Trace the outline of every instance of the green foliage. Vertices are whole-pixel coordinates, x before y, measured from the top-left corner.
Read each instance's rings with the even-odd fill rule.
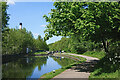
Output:
[[[116,29],[117,31],[115,31],[118,36],[119,30],[118,31],[119,26],[119,8],[120,6],[118,2],[95,2],[64,2],[58,3],[60,2],[55,2],[54,5],[56,9],[52,9],[50,15],[50,17],[47,17],[45,14],[44,17],[49,24],[48,26],[47,24],[47,28],[45,32],[49,34],[45,37],[52,37],[52,35],[59,35],[63,36],[68,35],[68,36],[74,34],[78,34],[82,36],[83,37],[91,39],[95,41],[97,41],[101,40],[101,37],[106,38],[104,39],[108,38],[113,37],[113,34],[107,34],[115,30]]]
[[[81,43],[75,43],[73,44],[72,44],[71,48],[71,52],[81,54],[79,53],[83,53],[87,51],[88,50],[84,47],[86,46],[80,45],[83,43],[79,44]]]
[[[95,67],[93,71],[92,73],[91,71],[90,80],[95,80],[92,78],[105,78],[105,80],[107,80],[109,78],[118,78],[119,76],[118,77],[120,69],[119,60],[119,58],[120,54],[119,56],[120,49],[120,45],[119,47],[120,42],[119,41],[115,43],[111,43],[111,45],[109,47],[109,52],[110,50],[109,54],[105,55],[105,53],[103,52],[95,52],[91,51],[93,52],[87,52],[83,54],[85,55],[99,58],[100,60],[96,66]]]
[[[119,2],[56,2],[54,3],[55,9],[52,9],[49,17],[45,15],[43,16],[49,24],[48,23],[47,28],[45,31],[46,35],[45,39],[48,39],[54,35],[59,36],[70,36],[77,35],[77,36],[82,38],[86,40],[90,40],[96,42],[102,42],[105,50],[105,52],[109,53],[107,46],[105,42],[109,40],[110,39],[115,42],[120,40],[120,25],[119,27],[120,21],[120,9],[119,11],[120,6]]]
[[[35,46],[36,50],[48,50],[48,47],[46,43],[41,37],[39,34],[37,39],[35,39],[34,45],[37,45]]]
[[[85,41],[81,39],[75,38],[76,37],[67,38],[63,37],[61,40],[51,44],[49,44],[49,50],[52,51],[60,51],[61,50],[66,52],[70,52],[74,53],[81,54],[87,51],[91,51],[96,50],[98,51],[101,50],[102,46],[101,47],[101,43],[94,44],[96,43],[89,41]]]
[[[9,29],[8,31],[4,31],[4,33],[2,35],[3,39],[2,44],[2,54],[21,54],[19,53],[25,54],[26,53],[26,49],[28,48],[32,51],[41,50],[47,50],[48,48],[46,42],[45,43],[42,39],[34,39],[32,33],[28,31],[24,28],[22,30],[16,29]],[[39,38],[39,36],[37,37]]]
[[[70,44],[65,44],[66,45],[68,46],[67,49],[68,51],[76,53],[79,53],[87,51],[93,51],[91,52],[87,52],[83,54],[87,55],[100,58],[101,59],[93,73],[91,77],[94,78],[102,78],[100,77],[107,78],[105,77],[113,78],[117,77],[117,75],[119,68],[118,60],[120,55],[119,56],[120,48],[120,9],[120,2],[55,2],[54,5],[55,7],[56,8],[51,10],[50,16],[48,16],[44,15],[44,17],[49,24],[48,23],[47,28],[45,31],[46,35],[45,39],[48,39],[54,35],[59,36],[68,36],[74,40],[72,40],[68,43]],[[107,54],[105,56],[104,52],[93,52],[96,51],[101,51],[103,48]],[[58,44],[60,42],[59,40]],[[64,45],[64,44],[60,44],[63,45]]]
[[[114,59],[116,58],[110,60],[110,57],[106,56],[105,57],[101,59],[95,67],[93,72],[91,73],[90,77],[91,79],[89,80],[94,80],[91,78],[118,78],[119,71],[120,69],[118,60],[117,59],[119,58]]]
[[[0,7],[2,7],[2,14],[0,17],[2,16],[2,31],[6,30],[4,29],[7,28],[9,17],[9,15],[7,13],[8,5],[6,5],[6,2],[0,2],[0,4],[2,4],[2,6],[1,6]]]
[[[48,39],[54,35],[59,36],[68,36],[73,39],[70,43],[69,41],[68,49],[70,52],[79,53],[87,51],[92,51],[92,52],[86,52],[85,55],[87,55],[99,58],[103,60],[99,62],[98,65],[94,71],[96,71],[96,73],[93,72],[94,76],[93,74],[92,77],[99,78],[101,76],[105,78],[105,76],[110,77],[114,78],[118,72],[116,72],[119,68],[118,59],[120,55],[120,24],[120,2],[55,2],[54,5],[55,7],[56,8],[51,10],[50,16],[48,16],[44,15],[44,17],[49,24],[48,23],[47,28],[45,31],[46,35],[45,39]],[[106,54],[105,56],[103,52],[98,52],[99,51],[103,50],[104,47]],[[97,49],[97,52],[95,52],[94,53],[93,50],[96,51]],[[105,58],[102,57],[106,56],[105,57]],[[112,75],[114,74],[115,76]],[[110,72],[110,76],[109,74]]]
[[[59,50],[69,51],[68,48],[68,46],[70,42],[69,38],[67,38],[63,37],[61,40],[51,44],[49,44],[49,50],[52,51],[61,51]]]

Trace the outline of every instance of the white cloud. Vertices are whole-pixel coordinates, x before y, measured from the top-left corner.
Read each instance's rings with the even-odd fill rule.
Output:
[[[7,4],[10,5],[8,4],[15,5],[15,1],[13,0],[7,0]]]
[[[37,33],[33,33],[34,36],[38,36],[40,34]]]
[[[46,27],[46,25],[42,25],[39,27]]]

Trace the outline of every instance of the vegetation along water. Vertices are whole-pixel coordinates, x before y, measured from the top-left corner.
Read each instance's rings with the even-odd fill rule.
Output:
[[[54,69],[58,69],[64,66],[69,64],[69,61],[73,62],[72,59],[68,60],[66,59],[68,58],[59,58],[57,59],[53,57],[25,57],[29,55],[25,51],[28,50],[30,54],[33,54],[38,55],[37,50],[43,50],[43,55],[44,53],[45,55],[44,51],[59,52],[62,54],[61,52],[80,54],[99,58],[100,60],[95,66],[93,70],[91,73],[89,78],[107,78],[118,78],[118,77],[120,70],[120,60],[119,62],[120,56],[120,5],[120,1],[116,2],[54,2],[53,5],[55,8],[50,10],[52,11],[48,14],[44,15],[43,16],[48,24],[46,25],[45,36],[46,37],[42,38],[41,35],[38,35],[37,39],[34,38],[32,32],[27,30],[26,29],[26,28],[19,29],[15,28],[10,28],[8,24],[8,22],[10,18],[7,12],[8,7],[9,7],[6,2],[0,2],[0,4],[3,7],[0,6],[2,16],[0,16],[0,19],[2,19],[2,25],[0,24],[2,26],[0,30],[2,31],[2,42],[0,42],[2,47],[3,64],[2,67],[3,67],[2,72],[3,78],[9,77],[16,78],[18,77],[23,78],[31,78],[35,77],[39,78],[41,76],[46,73],[49,75],[53,73],[47,73],[50,72]],[[47,45],[46,40],[54,36],[62,36],[61,40],[55,42]],[[58,70],[58,74],[60,73],[66,69],[65,67],[64,70]],[[55,76],[56,75],[52,76],[46,76],[51,78]],[[51,65],[52,69],[47,67]],[[5,60],[9,60],[8,64]],[[63,63],[62,60],[66,62]],[[14,60],[12,60],[13,58],[14,56]]]

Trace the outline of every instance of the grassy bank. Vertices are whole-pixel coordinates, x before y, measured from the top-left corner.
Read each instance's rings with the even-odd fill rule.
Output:
[[[55,71],[55,73],[53,73],[53,71],[49,73],[47,73],[41,76],[40,79],[41,80],[42,77],[42,80],[48,80],[54,77],[67,69],[71,68],[72,66],[76,66],[75,65],[83,62],[87,60],[84,58],[73,56],[71,57],[79,58],[80,60],[80,61],[72,63],[66,66],[64,66],[61,68]],[[71,56],[70,54],[69,56]]]
[[[94,80],[92,79],[91,78],[106,78],[105,80],[107,80],[107,78],[113,78],[118,78],[118,76],[120,68],[119,65],[120,67],[118,60],[114,58],[111,60],[110,61],[110,57],[106,55],[104,58],[100,59],[100,60],[95,67],[93,71],[94,72],[91,72],[90,79],[90,80]],[[113,55],[113,57],[114,57],[114,56]],[[102,80],[103,79],[101,79],[101,80]]]
[[[94,57],[101,59],[104,57],[105,57],[105,52],[103,51],[98,51],[100,52],[96,51],[88,51],[82,54],[83,55]]]
[[[88,51],[82,54],[83,55],[99,58],[100,60],[99,61],[95,66],[93,72],[91,72],[89,79],[90,80],[115,80],[113,79],[117,80],[114,78],[118,78],[118,74],[120,74],[120,70],[119,65],[120,67],[118,60],[114,58],[112,58],[114,59],[110,61],[109,57],[110,58],[111,57],[115,57],[110,54],[106,55],[105,56],[105,52],[101,51],[100,52],[96,51]]]
[[[86,55],[86,56],[95,57],[101,59],[104,57],[105,57],[105,52],[103,51],[88,51],[84,53],[77,53],[67,52],[66,54],[72,53],[73,54]]]
[[[101,51],[102,52],[94,51],[89,51],[82,54],[84,55],[98,58],[101,60],[95,65],[94,71],[93,69],[93,73],[92,71],[89,78],[91,80],[100,80],[98,79],[103,80],[107,80],[109,78],[118,78],[119,70],[119,63],[116,61],[115,63],[115,59],[114,59],[110,61],[109,57],[114,57],[112,56],[109,54],[110,55],[105,55],[105,52]],[[106,79],[103,79],[104,78]]]
[[[115,65],[112,65],[110,67],[106,66],[105,64],[104,67],[101,66],[99,66],[99,64],[97,64],[97,66],[95,67],[95,70],[91,73],[91,75],[90,75],[90,80],[94,80],[92,78],[101,78],[101,80],[102,80],[102,78],[106,78],[106,80],[107,80],[107,78],[118,78],[119,70],[118,69],[117,70],[115,69],[115,70],[110,69],[110,67],[112,68],[113,66],[115,66]],[[117,65],[116,66],[117,66]]]
[[[86,61],[86,59],[82,57],[72,55],[68,54],[70,56],[74,57],[78,59],[80,59],[81,63],[82,62]]]
[[[47,52],[35,52],[34,54],[36,55],[37,54],[47,54]]]
[[[64,55],[64,53],[60,54],[61,53],[57,53],[53,55],[56,56],[61,56],[69,58],[74,60],[81,61],[81,62],[86,61],[86,59],[78,56],[70,55],[69,53],[65,53]]]
[[[49,73],[47,73],[41,76],[41,78],[37,80],[48,80],[54,77],[67,69],[63,68],[59,68],[61,69],[56,70],[54,74],[53,71]]]

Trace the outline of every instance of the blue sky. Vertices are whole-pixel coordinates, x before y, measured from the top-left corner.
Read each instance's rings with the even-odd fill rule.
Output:
[[[35,38],[37,38],[38,34],[42,36],[42,38],[45,36],[44,31],[46,29],[45,26],[46,25],[48,24],[43,17],[44,14],[48,15],[48,14],[51,10],[52,9],[56,7],[53,6],[53,2],[15,2],[15,4],[9,4],[9,6],[7,12],[8,10],[8,14],[10,14],[9,26],[10,28],[14,28],[18,27],[19,29],[19,23],[22,22],[23,24],[23,28],[24,26],[27,30],[32,32]],[[55,37],[53,37],[48,40],[47,39],[47,44],[52,43],[61,39],[60,35],[59,37],[53,36]]]

